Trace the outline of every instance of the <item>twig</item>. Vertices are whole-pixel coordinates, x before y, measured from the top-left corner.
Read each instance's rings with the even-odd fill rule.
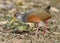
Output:
[[[59,32],[53,32],[53,34],[57,34],[55,35],[60,34]]]

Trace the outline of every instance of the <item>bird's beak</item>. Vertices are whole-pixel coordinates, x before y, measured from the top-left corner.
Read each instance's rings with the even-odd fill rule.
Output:
[[[14,16],[11,21],[12,24],[16,19]]]

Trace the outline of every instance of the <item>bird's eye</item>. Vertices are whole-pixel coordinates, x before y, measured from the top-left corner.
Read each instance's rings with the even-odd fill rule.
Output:
[[[20,15],[20,14],[21,13],[17,12],[13,15],[16,17]]]

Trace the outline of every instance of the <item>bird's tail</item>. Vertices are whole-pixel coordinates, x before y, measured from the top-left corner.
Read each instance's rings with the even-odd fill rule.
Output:
[[[50,5],[45,8],[45,9],[48,13],[51,7]]]

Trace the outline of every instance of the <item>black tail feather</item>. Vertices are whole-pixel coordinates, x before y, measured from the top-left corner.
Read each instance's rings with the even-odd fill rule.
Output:
[[[46,8],[45,9],[48,13],[51,7],[50,5]]]

